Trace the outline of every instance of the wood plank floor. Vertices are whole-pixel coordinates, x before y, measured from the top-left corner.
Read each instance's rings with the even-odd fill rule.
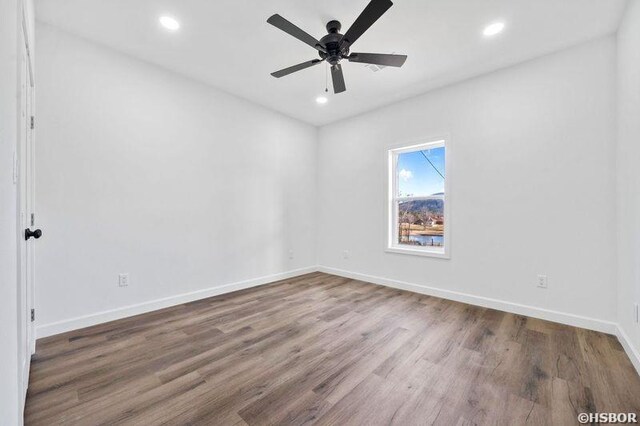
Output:
[[[305,276],[116,321],[40,340],[33,362],[25,416],[26,425],[148,425],[163,424],[242,425],[283,424],[360,425],[395,424],[401,425],[532,424],[573,425],[579,412],[640,412],[640,379],[614,336],[314,272]]]

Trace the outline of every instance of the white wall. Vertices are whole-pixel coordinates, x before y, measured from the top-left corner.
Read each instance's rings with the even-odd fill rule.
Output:
[[[14,425],[19,423],[19,402],[18,393],[19,373],[18,364],[17,261],[17,192],[17,188],[13,181],[13,157],[17,147],[17,120],[18,66],[17,62],[18,30],[18,2],[14,0],[0,0],[0,7],[0,418],[3,424]]]
[[[640,129],[640,1],[631,1],[618,35],[618,150],[617,161],[618,195],[618,319],[620,326],[635,349],[640,370],[640,325],[634,322],[634,303],[640,303]]]
[[[40,24],[37,28],[38,58],[37,76],[38,128],[37,181],[38,221],[45,235],[38,242],[37,271],[37,304],[39,336],[88,324],[76,318],[146,302],[304,268],[315,265],[315,206],[317,129],[214,89]],[[118,288],[118,273],[130,272],[131,284],[126,288]],[[103,315],[87,320],[92,323],[110,317]],[[294,258],[289,260],[288,251],[294,249]]]
[[[611,331],[616,317],[615,260],[615,71],[616,53],[615,38],[609,37],[445,88],[351,119],[321,128],[319,148],[319,264],[326,267],[425,286],[595,319],[574,318],[572,322]],[[438,135],[450,133],[451,177],[451,260],[444,260],[384,252],[384,203],[386,175],[384,147]],[[536,274],[548,274],[549,289],[536,289]],[[351,250],[350,259],[343,259],[342,250]],[[567,320],[565,316],[544,315]]]
[[[39,62],[38,217],[46,236],[38,242],[38,309],[40,336],[85,324],[75,319],[159,299],[316,265],[315,240],[318,264],[333,271],[431,287],[445,296],[467,295],[470,302],[504,302],[500,307],[532,307],[531,313],[609,331],[618,320],[638,343],[637,329],[630,328],[633,288],[638,241],[622,231],[639,228],[633,208],[637,208],[637,179],[632,181],[635,120],[638,91],[631,88],[638,64],[632,20],[639,18],[636,5],[620,34],[620,105],[616,105],[616,39],[609,37],[448,87],[321,129],[317,147],[317,130],[229,95],[42,25],[38,27]],[[384,253],[384,147],[444,133],[451,135],[452,259],[444,260]],[[616,151],[616,107],[621,108],[620,133],[629,135]],[[130,272],[131,287],[117,288],[117,273]],[[535,288],[536,274],[549,275],[549,290]],[[288,249],[294,249],[294,260],[288,260]],[[342,259],[343,249],[351,252],[349,259]],[[616,179],[620,189],[616,209]],[[616,250],[622,254],[616,269]],[[621,283],[617,296],[616,272]]]

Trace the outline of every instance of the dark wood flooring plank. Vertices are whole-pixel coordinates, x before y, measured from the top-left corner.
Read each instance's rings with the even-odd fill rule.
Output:
[[[271,284],[184,304],[39,340],[33,361],[25,417],[26,425],[213,425],[389,424],[414,425],[574,424],[578,412],[640,412],[640,379],[615,336],[324,274],[313,273]]]

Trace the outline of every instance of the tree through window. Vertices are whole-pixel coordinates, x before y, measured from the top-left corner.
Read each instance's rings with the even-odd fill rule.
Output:
[[[436,141],[389,151],[390,176],[389,235],[389,243],[388,248],[400,251],[416,251],[422,254],[446,255],[448,229],[447,210],[445,197],[446,187],[446,149],[444,140]]]

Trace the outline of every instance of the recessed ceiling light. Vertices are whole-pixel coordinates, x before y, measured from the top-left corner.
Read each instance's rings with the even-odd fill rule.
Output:
[[[324,96],[319,96],[316,98],[316,102],[319,104],[326,104],[328,102],[328,98]]]
[[[165,28],[170,31],[176,31],[180,28],[180,24],[175,18],[168,16],[161,16],[159,19],[160,24]]]
[[[505,26],[504,22],[495,22],[485,27],[484,31],[483,29],[483,34],[485,37],[489,37],[494,36],[500,33],[504,30]]]

